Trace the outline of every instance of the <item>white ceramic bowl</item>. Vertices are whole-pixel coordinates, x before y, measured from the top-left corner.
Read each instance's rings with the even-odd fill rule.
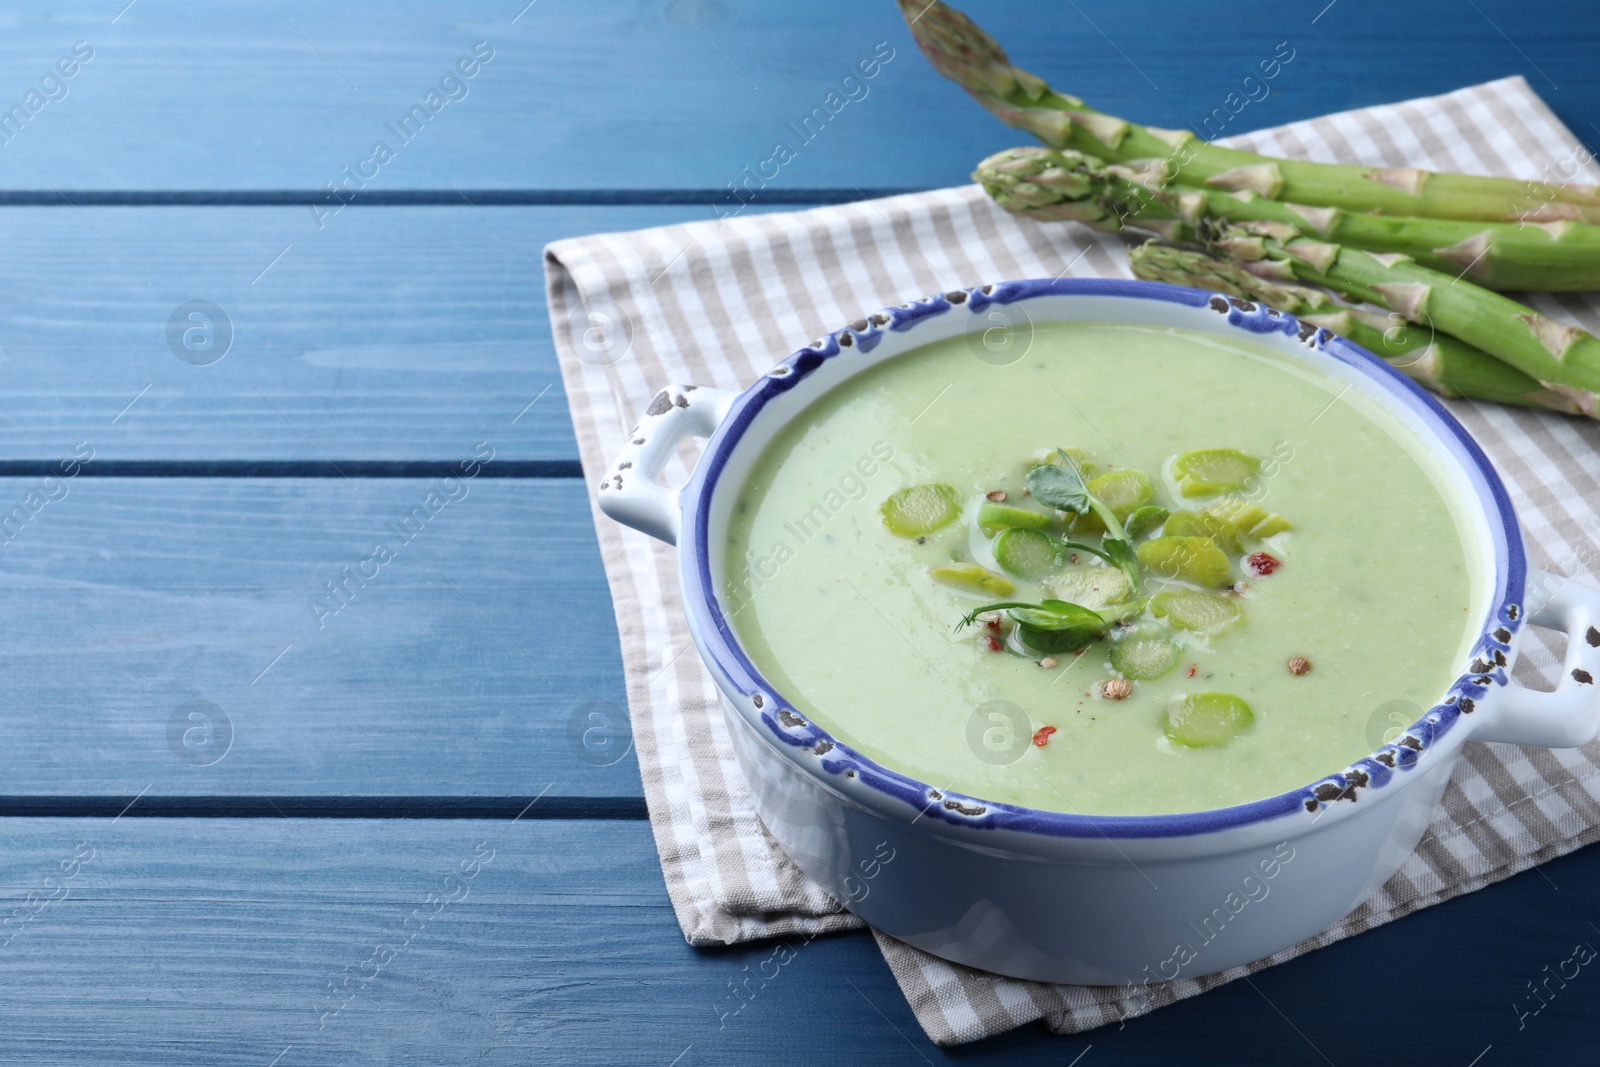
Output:
[[[949,960],[1020,978],[1091,984],[1143,983],[1212,973],[1270,955],[1321,931],[1354,909],[1395,872],[1421,838],[1467,739],[1570,748],[1595,738],[1600,721],[1593,676],[1600,671],[1600,591],[1528,567],[1519,526],[1500,480],[1476,444],[1441,406],[1391,367],[1348,341],[1269,308],[1194,290],[1137,281],[1012,281],[887,308],[796,352],[741,394],[677,385],[661,390],[600,487],[599,505],[613,519],[676,545],[690,636],[723,693],[736,753],[762,819],[795,862],[862,918],[888,934]],[[1393,414],[1442,460],[1462,500],[1476,503],[1465,537],[1479,572],[1481,633],[1465,671],[1416,723],[1372,755],[1306,786],[1256,802],[1201,812],[1156,816],[1085,816],[1025,808],[939,791],[855,752],[809,721],[763,679],[740,647],[722,611],[723,547],[736,486],[722,487],[728,465],[747,469],[782,426],[816,398],[874,364],[930,342],[1003,325],[1062,320],[1120,321],[1250,339],[1360,391]],[[1508,678],[1527,621],[1567,631],[1563,680],[1554,692],[1529,691]],[[679,442],[691,434],[710,438],[689,482],[678,492],[655,481]]]

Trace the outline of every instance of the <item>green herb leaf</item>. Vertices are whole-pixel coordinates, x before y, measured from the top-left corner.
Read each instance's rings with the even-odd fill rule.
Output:
[[[1107,537],[1102,540],[1103,553],[1107,561],[1120,568],[1128,577],[1134,588],[1137,589],[1140,578],[1140,569],[1136,551],[1131,542],[1124,539]]]
[[[1083,613],[1094,614],[1078,604],[1058,599],[1046,599],[1041,602],[1040,607],[1047,612],[1062,616],[1070,616],[1079,615]]]
[[[1041,605],[1025,602],[997,602],[975,608],[962,617],[954,629],[958,631],[972,625],[980,615],[990,612],[1013,608],[1030,609],[1039,608]]]
[[[1029,470],[1025,480],[1030,493],[1033,497],[1049,507],[1075,514],[1084,514],[1091,510],[1091,499],[1083,479],[1070,457],[1063,450],[1057,449],[1064,465],[1049,463],[1036,466]]]
[[[1017,602],[1002,602],[986,605],[967,614],[957,626],[957,630],[972,624],[981,613],[1004,609],[1018,626],[1018,636],[1024,646],[1041,653],[1076,651],[1106,632],[1109,624],[1099,613],[1066,601],[1048,599],[1036,604]]]

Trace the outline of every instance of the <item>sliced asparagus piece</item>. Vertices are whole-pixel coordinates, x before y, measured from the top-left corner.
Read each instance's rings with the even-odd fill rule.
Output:
[[[1203,587],[1217,587],[1228,583],[1231,575],[1231,567],[1227,556],[1210,538],[1189,536],[1163,536],[1138,544],[1137,553],[1139,565],[1159,578],[1188,582]]]
[[[1098,475],[1089,480],[1086,485],[1089,493],[1104,503],[1120,519],[1125,519],[1136,510],[1148,503],[1152,493],[1151,481],[1142,472],[1132,469],[1124,469]]]
[[[1070,148],[1119,163],[1136,163],[1162,181],[1234,191],[1252,190],[1271,199],[1366,213],[1483,220],[1600,221],[1600,188],[1432,172],[1409,168],[1377,168],[1283,160],[1207,143],[1188,132],[1145,127],[1093,109],[1074,97],[1054,91],[1041,79],[1012,65],[999,45],[967,17],[937,0],[899,0],[900,8],[921,50],[936,70],[957,83],[1006,124],[1026,130],[1053,148]]]
[[[939,482],[906,487],[894,493],[880,506],[880,514],[885,525],[895,535],[909,538],[928,534],[953,522],[960,516],[960,498],[954,487]]]
[[[1190,536],[1209,537],[1226,553],[1232,556],[1240,556],[1243,551],[1241,531],[1234,525],[1226,520],[1208,512],[1197,512],[1180,510],[1172,513],[1167,519],[1163,529],[1163,536]]]
[[[1126,531],[1130,539],[1136,539],[1164,524],[1169,515],[1169,510],[1158,505],[1146,505],[1137,509],[1129,515],[1125,523]]]
[[[1292,529],[1292,524],[1285,518],[1239,496],[1227,496],[1206,506],[1206,513],[1227,523],[1241,534],[1259,540]]]
[[[1209,496],[1222,492],[1244,490],[1257,477],[1261,461],[1236,449],[1228,448],[1203,448],[1182,453],[1173,460],[1171,471],[1184,497]]]
[[[1009,580],[975,563],[952,563],[932,566],[928,573],[935,581],[963,592],[987,596],[1007,596],[1015,592],[1015,585]]]
[[[1175,628],[1206,633],[1217,631],[1240,619],[1243,613],[1237,602],[1227,598],[1192,590],[1164,592],[1152,597],[1150,607],[1153,616],[1164,619]]]
[[[1254,713],[1245,701],[1231,693],[1203,692],[1188,695],[1170,705],[1165,718],[1164,731],[1170,742],[1187,747],[1208,747],[1226,743],[1249,728],[1254,723]]]
[[[1061,569],[1061,553],[1057,542],[1046,534],[1036,529],[1012,527],[1002,530],[997,537],[994,546],[995,560],[1006,573],[1027,579],[1040,579]]]
[[[1110,654],[1111,665],[1119,673],[1130,680],[1147,680],[1161,676],[1177,664],[1182,654],[1180,647],[1161,633],[1158,627],[1132,633],[1116,641],[1112,646]]]
[[[1106,567],[1088,569],[1070,570],[1046,580],[1045,584],[1056,598],[1081,605],[1096,611],[1101,611],[1113,605],[1129,603],[1135,591],[1127,575],[1119,569]]]
[[[1019,528],[1037,530],[1049,526],[1053,517],[1044,513],[992,502],[985,502],[979,506],[977,520],[984,533],[991,536],[1001,530],[1009,528]]]
[[[1087,488],[1090,494],[1099,500],[1120,520],[1126,520],[1136,511],[1147,504],[1152,494],[1152,486],[1147,476],[1138,470],[1124,469],[1098,475],[1087,482]],[[1079,517],[1072,527],[1075,533],[1103,532],[1106,528],[1100,516],[1092,512]]]
[[[1046,465],[1062,466],[1069,461],[1084,479],[1089,479],[1102,471],[1102,466],[1094,456],[1083,448],[1072,446],[1052,450],[1037,457],[1028,463],[1026,470],[1030,471],[1035,467]]]

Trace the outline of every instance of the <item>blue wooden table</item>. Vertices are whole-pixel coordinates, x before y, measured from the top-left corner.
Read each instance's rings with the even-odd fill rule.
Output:
[[[1592,1062],[1600,978],[1579,978],[1519,1027],[1513,1005],[1579,942],[1600,943],[1600,854],[1578,854],[1154,1015],[1070,1039],[1029,1029],[949,1052],[925,1040],[866,934],[812,941],[737,1015],[726,1019],[733,984],[771,945],[702,953],[685,947],[662,887],[632,754],[611,762],[573,743],[569,725],[588,706],[622,704],[621,659],[546,321],[539,249],[553,238],[711,217],[744,173],[880,41],[896,50],[869,93],[793,160],[748,211],[962,182],[975,159],[1017,140],[924,66],[888,1],[632,0],[324,5],[306,0],[68,0],[0,14],[0,583],[6,639],[0,650],[0,891],[11,910],[0,931],[0,1061],[189,1064],[936,1062],[1482,1063]],[[1171,128],[1196,124],[1284,40],[1296,59],[1236,121],[1240,130],[1521,73],[1591,146],[1600,138],[1600,23],[1587,5],[1546,0],[1373,5],[1351,0],[1217,5],[1083,0],[1069,5],[970,5],[1024,64],[1107,109]],[[351,582],[378,541],[438,492],[449,495],[373,578]],[[445,482],[465,462],[478,477]]]

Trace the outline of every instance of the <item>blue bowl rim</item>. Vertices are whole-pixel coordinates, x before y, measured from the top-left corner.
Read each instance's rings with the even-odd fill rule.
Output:
[[[1002,282],[935,295],[877,312],[800,348],[738,396],[711,439],[680,497],[684,520],[685,592],[685,609],[697,625],[702,654],[758,711],[760,720],[778,745],[809,751],[824,774],[855,780],[886,799],[899,800],[931,819],[958,826],[1075,838],[1159,838],[1206,834],[1300,813],[1315,812],[1388,786],[1419,765],[1493,687],[1509,685],[1509,656],[1520,625],[1527,564],[1520,528],[1505,487],[1479,445],[1434,397],[1380,358],[1340,336],[1280,311],[1221,294],[1160,283],[1115,279],[1032,279]],[[786,702],[748,660],[721,609],[719,589],[711,576],[709,538],[711,494],[735,444],[766,404],[842,354],[873,351],[888,332],[901,333],[965,304],[971,312],[1047,296],[1103,296],[1157,301],[1217,311],[1234,327],[1253,334],[1283,333],[1369,377],[1436,434],[1459,446],[1490,522],[1496,576],[1487,617],[1468,668],[1403,735],[1337,773],[1274,796],[1223,808],[1159,815],[1083,815],[1008,804],[941,790],[884,766],[831,736]]]

